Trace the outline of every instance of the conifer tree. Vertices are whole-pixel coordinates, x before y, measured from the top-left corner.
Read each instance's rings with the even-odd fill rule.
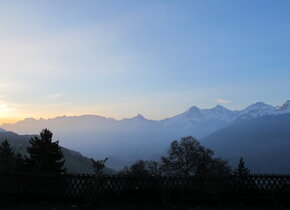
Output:
[[[238,168],[234,171],[234,175],[241,176],[246,176],[250,174],[250,170],[249,169],[245,167],[245,162],[241,156],[238,166]]]
[[[97,160],[97,161],[92,158],[91,157],[92,165],[92,166],[94,170],[96,175],[103,175],[103,170],[105,167],[105,162],[109,159],[107,158],[103,159],[105,160]]]
[[[10,173],[14,171],[16,162],[16,157],[13,149],[10,144],[9,144],[7,140],[6,140],[2,142],[0,146],[0,173]]]
[[[63,168],[65,160],[61,148],[58,143],[58,141],[54,142],[52,142],[52,138],[53,134],[50,130],[46,129],[43,129],[40,134],[40,138],[36,136],[36,137],[31,138],[29,142],[32,145],[29,147],[27,147],[27,152],[29,156],[25,158],[25,160],[26,166],[29,172],[36,173],[36,174],[40,173],[59,174],[65,172],[65,169]]]

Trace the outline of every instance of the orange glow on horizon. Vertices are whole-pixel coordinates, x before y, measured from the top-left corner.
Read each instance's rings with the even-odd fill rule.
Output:
[[[0,115],[0,126],[7,123],[15,123],[21,120],[22,120],[22,118],[8,117],[1,117]]]

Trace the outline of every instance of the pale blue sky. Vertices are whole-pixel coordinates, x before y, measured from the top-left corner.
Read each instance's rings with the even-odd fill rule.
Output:
[[[290,98],[290,1],[244,0],[239,1],[225,0],[195,0],[187,1],[165,0],[161,1],[155,0],[105,0],[101,1],[93,0],[18,0],[10,1],[0,0],[0,122],[12,118],[35,117],[50,117],[66,114],[96,114],[116,118],[131,117],[140,112],[150,119],[159,119],[177,114],[194,105],[205,108],[214,106],[219,103],[230,109],[239,109],[257,101],[264,101],[273,105],[277,105]]]

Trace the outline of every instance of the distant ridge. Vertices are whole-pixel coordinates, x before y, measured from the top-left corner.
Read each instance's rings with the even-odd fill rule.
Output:
[[[274,115],[279,114],[290,113],[290,100],[288,100],[281,105],[275,107],[271,105],[267,104],[263,102],[257,102],[251,105],[250,105],[243,109],[239,110],[230,110],[219,104],[212,108],[202,109],[196,106],[191,107],[184,112],[175,116],[161,120],[151,120],[152,121],[166,121],[183,117],[192,118],[190,119],[198,121],[201,120],[222,120],[231,122],[237,119],[246,115],[253,117],[251,118],[260,117],[266,115]],[[117,120],[113,118],[107,118],[103,116],[95,115],[90,115],[68,116],[65,115],[47,119],[42,118],[38,119],[32,118],[26,118],[22,120],[15,123],[5,123],[1,126],[4,127],[23,122],[41,121],[52,120],[70,118],[70,119],[79,118],[111,120],[115,121],[134,120],[148,120],[150,119],[145,118],[142,114],[138,114],[134,117],[130,118],[125,118],[121,120]],[[1,127],[0,130],[1,133]]]
[[[50,119],[41,119],[37,120],[32,118],[26,119],[13,124],[5,124],[0,127],[8,131],[12,131],[21,134],[32,134],[37,133],[44,128],[48,128],[53,131],[56,138],[61,140],[61,145],[68,148],[78,151],[89,157],[93,157],[97,159],[108,157],[113,157],[121,164],[120,167],[126,166],[122,164],[141,159],[149,159],[158,155],[162,151],[166,151],[171,141],[188,135],[201,139],[221,129],[240,122],[256,119],[268,115],[278,115],[290,113],[289,100],[283,104],[275,107],[263,102],[258,102],[248,106],[244,109],[232,111],[220,105],[214,107],[209,109],[201,109],[194,105],[182,113],[162,120],[151,120],[139,114],[132,118],[127,118],[120,120],[94,115],[68,116],[63,116]],[[114,167],[117,165],[112,163]]]

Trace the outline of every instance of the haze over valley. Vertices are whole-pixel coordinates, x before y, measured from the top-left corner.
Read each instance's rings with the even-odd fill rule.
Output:
[[[290,1],[283,0],[70,0],[0,0],[0,192],[1,198],[0,209],[35,209],[40,210],[55,209],[105,209],[109,210],[136,209],[140,210],[213,209],[290,209],[290,11]]]
[[[194,136],[202,143],[216,151],[218,155],[227,159],[234,165],[238,159],[242,156],[246,159],[256,160],[263,159],[262,156],[258,158],[251,158],[257,153],[266,153],[267,149],[272,151],[272,153],[279,154],[281,149],[284,150],[290,149],[290,144],[286,143],[282,148],[280,140],[290,138],[290,133],[287,133],[290,128],[289,121],[285,120],[280,122],[280,118],[286,117],[289,120],[290,106],[290,99],[283,104],[278,106],[274,106],[261,102],[255,103],[241,110],[230,110],[220,105],[218,105],[210,109],[203,109],[193,106],[181,114],[161,120],[150,120],[139,114],[133,118],[118,120],[94,115],[72,116],[64,116],[51,119],[26,119],[13,124],[4,124],[0,127],[8,131],[12,131],[22,135],[27,134],[31,135],[36,134],[43,128],[50,128],[54,133],[54,138],[59,139],[61,145],[70,149],[81,152],[83,155],[97,159],[109,157],[108,166],[116,169],[120,169],[129,164],[139,159],[156,160],[167,151],[171,141],[179,139],[186,136]],[[276,172],[272,166],[264,167],[260,170],[257,163],[249,163],[252,169],[260,172],[271,171]],[[266,125],[260,124],[259,129],[251,128],[256,135],[251,135],[244,126],[265,121]],[[273,116],[276,121],[269,126],[266,122],[274,119],[263,118],[263,116]],[[282,166],[275,169],[285,172],[290,171],[290,167]],[[268,137],[264,132],[270,132],[274,129],[268,143],[265,142]],[[220,134],[228,130],[232,133],[230,137],[226,134]],[[239,132],[240,124],[245,130]],[[236,149],[245,147],[243,151]],[[257,145],[264,145],[262,148]],[[281,129],[277,131],[276,127]],[[256,148],[252,150],[249,148]]]
[[[130,165],[139,159],[160,161],[160,157],[166,153],[172,141],[192,135],[203,145],[212,149],[218,157],[227,159],[232,166],[236,166],[238,160],[242,155],[253,172],[290,172],[285,160],[289,159],[285,151],[290,151],[289,145],[290,81],[290,47],[289,12],[290,4],[286,1],[255,1],[185,0],[181,1],[169,0],[124,0],[120,1],[104,0],[68,0],[54,1],[17,0],[0,2],[0,141],[6,139],[24,154],[30,137],[36,135],[46,128],[53,133],[53,142],[58,140],[65,154],[70,172],[85,172],[92,171],[89,159],[102,160],[108,156],[107,166],[118,170]],[[263,163],[267,159],[268,164]]]

